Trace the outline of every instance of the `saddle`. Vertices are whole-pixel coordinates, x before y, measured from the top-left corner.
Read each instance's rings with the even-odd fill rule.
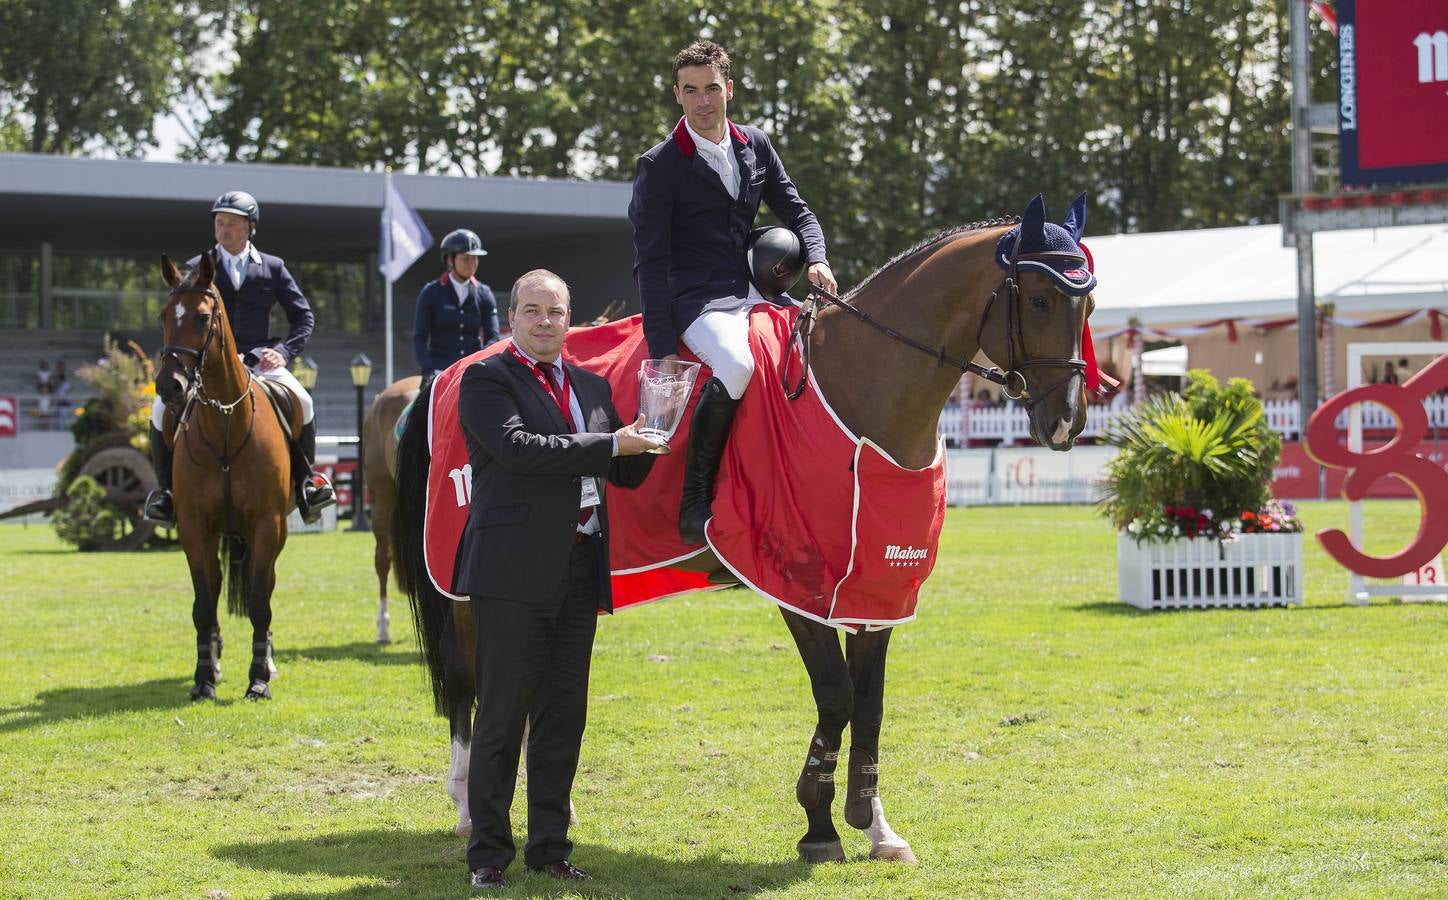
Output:
[[[302,427],[300,399],[285,385],[263,378],[258,378],[280,421],[289,441],[294,439]]]

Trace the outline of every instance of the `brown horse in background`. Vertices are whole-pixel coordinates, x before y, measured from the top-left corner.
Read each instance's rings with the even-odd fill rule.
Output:
[[[393,510],[396,499],[397,423],[405,410],[417,396],[421,382],[420,376],[410,376],[392,383],[374,398],[364,421],[362,474],[373,504],[370,521],[375,543],[374,566],[378,582],[379,602],[376,622],[378,643],[387,644],[391,642],[388,603],[388,586],[391,563],[391,542]]]
[[[230,613],[248,616],[254,630],[246,699],[271,699],[269,684],[276,671],[272,660],[271,597],[275,583],[275,563],[287,540],[287,517],[293,502],[289,441],[264,385],[248,371],[239,355],[224,304],[214,285],[215,269],[210,256],[203,253],[196,269],[184,276],[164,254],[160,271],[171,291],[160,313],[164,344],[154,386],[168,408],[164,432],[173,447],[173,483],[179,535],[194,586],[193,619],[199,647],[191,699],[216,699],[216,682],[220,673],[221,635],[216,611],[224,587]],[[292,402],[289,427],[300,429],[300,405]]]

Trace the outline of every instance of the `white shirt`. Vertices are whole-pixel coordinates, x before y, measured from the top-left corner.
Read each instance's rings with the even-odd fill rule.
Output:
[[[708,164],[719,176],[731,197],[738,197],[739,176],[733,152],[727,123],[723,140],[716,143],[701,136],[690,127],[686,118],[685,126],[688,133],[694,141],[697,148]]]
[[[454,274],[449,273],[449,280],[458,297],[459,305],[463,304],[468,296],[470,285],[470,281],[458,281]]]
[[[249,241],[238,256],[233,256],[220,243],[215,246],[224,270],[230,278],[235,289],[239,289],[245,279],[247,264],[252,261],[260,265],[262,261],[259,253]]]

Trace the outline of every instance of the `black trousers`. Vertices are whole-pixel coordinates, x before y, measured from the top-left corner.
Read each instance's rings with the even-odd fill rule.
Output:
[[[538,603],[521,603],[484,596],[471,596],[475,620],[478,705],[471,744],[468,793],[473,829],[467,852],[469,870],[489,865],[505,869],[516,855],[509,815],[514,794],[525,719],[529,724],[527,764],[528,841],[524,851],[525,864],[533,867],[568,859],[573,847],[567,836],[571,789],[578,763],[585,722],[591,653],[597,622],[599,541],[589,538],[573,548],[569,573],[556,595]]]

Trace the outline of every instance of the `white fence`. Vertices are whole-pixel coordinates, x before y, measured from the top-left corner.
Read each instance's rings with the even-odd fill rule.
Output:
[[[940,416],[939,432],[948,443],[957,446],[966,446],[968,442],[991,441],[1006,447],[1030,443],[1028,414],[1019,404],[1011,403],[1005,405],[964,407],[954,404],[947,405]],[[1264,400],[1263,405],[1268,424],[1288,440],[1300,440],[1299,405],[1296,400]],[[1123,396],[1108,405],[1092,405],[1088,407],[1087,422],[1081,437],[1098,437],[1108,421],[1129,407]],[[1439,394],[1424,400],[1430,428],[1448,429],[1448,395]],[[1396,429],[1395,421],[1387,409],[1374,404],[1363,406],[1363,429]],[[1347,427],[1347,412],[1338,416],[1337,427],[1345,431]]]

